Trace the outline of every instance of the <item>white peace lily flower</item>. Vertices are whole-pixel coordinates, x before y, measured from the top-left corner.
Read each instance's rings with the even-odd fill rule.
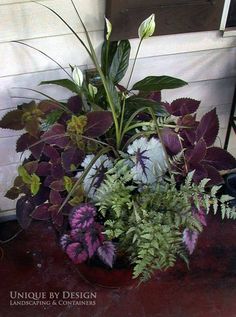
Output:
[[[97,91],[98,91],[96,87],[89,83],[88,87],[89,93],[92,98],[94,98],[97,93]]]
[[[106,29],[107,33],[106,34],[106,39],[109,40],[112,30],[112,25],[110,21],[105,17]]]
[[[72,77],[75,83],[80,87],[82,86],[83,81],[84,77],[83,79],[83,74],[81,70],[80,71],[79,67],[75,66],[74,67],[72,74]]]
[[[139,27],[138,32],[139,38],[142,39],[146,39],[151,36],[152,36],[155,30],[155,14],[150,15],[147,19],[143,21]]]
[[[84,190],[88,197],[94,199],[95,201],[95,196],[97,188],[99,188],[104,178],[104,175],[106,171],[113,167],[113,163],[112,162],[108,157],[107,155],[101,155],[96,161],[86,176],[83,183]],[[85,169],[95,157],[95,155],[91,154],[86,156],[81,166]],[[82,172],[78,172],[76,176],[78,178],[81,176]]]
[[[134,180],[139,183],[146,184],[152,184],[156,182],[166,173],[167,169],[167,164],[163,147],[160,141],[155,138],[148,140],[143,137],[142,138],[135,140],[132,144],[128,146],[127,152],[131,156],[130,158],[133,162],[133,166],[131,170],[133,174]]]

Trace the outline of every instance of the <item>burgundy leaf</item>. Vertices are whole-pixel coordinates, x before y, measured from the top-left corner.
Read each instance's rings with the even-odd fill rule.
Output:
[[[48,175],[44,181],[44,186],[46,187],[50,187],[51,183],[55,181],[55,179],[50,175]]]
[[[45,100],[41,101],[38,105],[38,109],[42,111],[43,113],[47,114],[53,111],[54,110],[60,109],[60,107],[56,102],[49,100]]]
[[[59,210],[60,206],[58,205],[54,205],[49,208],[49,212],[51,213],[51,217],[53,224],[58,225],[56,226],[60,227],[64,224],[63,223],[64,218],[62,212],[59,212]]]
[[[224,183],[224,181],[222,177],[218,171],[217,169],[210,165],[204,164],[204,168],[206,169],[207,173],[207,178],[211,179],[210,180],[207,184],[207,186],[218,185]]]
[[[16,217],[18,222],[23,229],[27,229],[29,226],[32,220],[32,219],[30,216],[33,211],[35,207],[27,198],[26,196],[19,198],[16,204]]]
[[[24,128],[24,124],[22,119],[23,111],[18,109],[7,112],[1,119],[0,122],[0,128],[5,129],[20,130]]]
[[[203,178],[207,178],[208,176],[207,170],[206,170],[204,166],[198,163],[197,164],[191,165],[190,171],[195,171],[193,177],[193,181],[198,184]]]
[[[26,134],[21,135],[17,141],[16,146],[16,151],[18,152],[22,152],[26,150],[30,150],[31,151],[33,156],[37,159],[39,159],[41,155],[44,148],[44,143],[39,141],[40,140],[32,136],[28,133],[24,133]]]
[[[86,203],[82,204],[77,207],[73,208],[73,209],[70,216],[70,224],[72,229],[83,228],[87,228],[91,226],[94,222],[94,217],[96,214],[96,210],[94,206],[90,204]]]
[[[197,140],[198,140],[201,138],[203,138],[208,146],[211,146],[215,141],[219,131],[219,122],[218,117],[216,113],[216,109],[214,109],[204,115],[201,120],[197,128],[196,132]]]
[[[49,200],[52,205],[60,205],[62,202],[62,198],[59,192],[57,191],[52,190],[50,191]]]
[[[223,170],[232,169],[236,167],[236,159],[229,153],[227,151],[217,147],[212,147],[207,149],[207,152],[203,163],[206,164],[210,165],[214,167],[218,170]]]
[[[51,215],[49,209],[50,206],[52,206],[48,203],[46,203],[42,205],[37,207],[32,214],[32,218],[39,220],[49,220]]]
[[[183,116],[189,114],[195,113],[199,107],[200,103],[201,102],[190,98],[181,98],[174,100],[170,105],[166,104],[165,106],[168,112],[173,115],[176,116]]]
[[[68,106],[69,110],[70,110],[75,114],[81,113],[82,109],[82,101],[81,97],[77,95],[78,96],[74,96],[70,98],[69,98],[68,102]]]
[[[61,156],[63,166],[66,171],[71,171],[71,166],[73,166],[77,167],[81,164],[84,159],[85,155],[83,151],[80,149],[74,147],[70,147],[63,152]]]
[[[55,164],[54,163],[51,167],[51,174],[55,179],[59,179],[63,177],[64,175],[64,171],[62,165],[59,163]]]
[[[110,267],[111,267],[112,269],[115,258],[115,248],[114,244],[110,241],[104,241],[102,245],[97,249],[97,254],[102,261]]]
[[[49,145],[45,145],[43,153],[50,159],[50,161],[54,163],[55,162],[57,162],[60,157],[60,156],[57,150],[51,146]]]
[[[63,191],[65,190],[64,185],[64,184],[63,180],[55,180],[57,181],[53,181],[49,186],[50,188],[56,191]]]
[[[65,129],[63,125],[57,123],[53,125],[50,130],[46,132],[42,135],[41,139],[45,142],[52,145],[57,145],[58,147],[65,148],[68,144],[70,140],[69,139],[65,134]]]
[[[198,232],[190,230],[191,229],[185,229],[183,235],[183,240],[190,254],[192,254],[196,246],[199,234]]]
[[[35,173],[38,167],[38,161],[31,161],[29,162],[28,162],[23,165],[26,170],[29,174],[31,174]]]
[[[40,162],[38,165],[38,167],[36,173],[39,176],[48,176],[50,174],[51,168],[51,164],[47,162]]]
[[[202,139],[200,139],[194,147],[193,149],[190,149],[186,151],[185,156],[189,164],[196,164],[201,162],[204,158],[206,154],[207,149],[205,141]]]
[[[96,111],[92,112],[87,113],[87,125],[85,130],[84,135],[92,138],[101,136],[102,135],[111,127],[113,123],[113,119],[112,114],[110,111]]]
[[[87,260],[88,256],[87,252],[84,249],[81,243],[77,242],[73,242],[75,243],[70,243],[66,248],[66,252],[70,259],[76,264],[82,263],[83,262]]]
[[[181,144],[178,136],[175,132],[170,129],[166,128],[165,127],[162,131],[162,137],[164,144],[166,147],[168,151],[171,155],[175,155],[181,151]]]
[[[48,201],[49,198],[49,194],[50,190],[48,187],[42,186],[41,186],[39,191],[35,196],[34,195],[32,199],[35,205],[37,206],[41,205],[45,202]]]
[[[155,92],[150,92],[152,93],[148,94],[147,98],[157,102],[160,103],[161,101],[161,91],[153,91]]]

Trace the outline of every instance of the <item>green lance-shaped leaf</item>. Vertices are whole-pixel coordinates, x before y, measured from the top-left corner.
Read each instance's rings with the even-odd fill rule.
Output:
[[[77,84],[71,80],[67,79],[62,79],[58,80],[44,81],[43,81],[38,85],[49,85],[51,84],[60,86],[65,88],[69,90],[74,93],[79,93],[79,88]]]
[[[184,81],[180,79],[163,75],[165,76],[149,76],[138,82],[133,85],[132,90],[149,91],[159,91],[165,89],[172,89],[181,87],[186,85],[188,84]]]
[[[120,82],[122,78],[123,78],[127,70],[129,63],[130,50],[131,50],[130,44],[128,40],[121,40],[118,46],[110,67],[109,76],[114,83],[116,83]]]

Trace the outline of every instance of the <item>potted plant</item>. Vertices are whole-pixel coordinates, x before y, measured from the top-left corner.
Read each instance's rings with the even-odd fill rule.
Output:
[[[231,196],[218,194],[223,181],[220,171],[235,168],[236,159],[223,149],[213,146],[220,128],[215,109],[205,114],[200,121],[195,118],[200,102],[189,98],[181,98],[169,103],[163,102],[161,98],[161,90],[178,88],[188,84],[182,80],[168,76],[149,76],[129,87],[141,43],[153,34],[155,27],[154,14],[141,24],[138,31],[140,42],[127,85],[119,84],[128,69],[130,50],[129,40],[110,42],[111,24],[106,18],[106,37],[102,47],[100,63],[96,55],[87,30],[75,6],[78,17],[84,28],[87,40],[87,45],[70,26],[52,9],[40,4],[50,10],[67,25],[86,50],[95,66],[97,75],[92,79],[86,78],[78,67],[71,65],[71,73],[65,71],[68,78],[44,82],[40,85],[51,84],[61,86],[70,90],[74,95],[66,102],[61,102],[43,94],[46,99],[37,103],[33,101],[19,105],[16,109],[7,113],[0,121],[0,127],[16,130],[26,129],[17,141],[16,152],[23,152],[27,150],[31,153],[18,168],[18,174],[13,185],[5,195],[10,199],[17,199],[16,216],[23,229],[27,229],[33,219],[50,221],[60,236],[60,245],[68,256],[90,280],[99,276],[101,269],[105,271],[102,278],[109,276],[108,285],[116,284],[121,277],[119,267],[132,267],[133,277],[145,282],[157,270],[164,270],[174,265],[179,257],[188,263],[188,255],[192,253],[195,247],[199,233],[206,227],[206,216],[209,211],[220,211],[223,217],[236,218],[235,207],[230,206]],[[107,272],[116,272],[116,281]],[[131,273],[127,271],[126,282]],[[101,279],[97,283],[103,283]]]

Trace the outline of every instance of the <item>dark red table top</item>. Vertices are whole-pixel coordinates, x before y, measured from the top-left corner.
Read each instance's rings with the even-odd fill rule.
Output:
[[[236,221],[221,221],[217,218],[209,218],[208,227],[199,240],[197,249],[192,256],[190,264],[190,270],[181,262],[177,263],[176,267],[160,274],[159,272],[148,282],[137,288],[108,289],[93,286],[84,282],[79,275],[77,268],[58,247],[53,230],[46,223],[36,222],[25,232],[9,243],[2,245],[3,255],[0,264],[0,317],[7,317],[52,317],[56,316],[61,317],[148,317],[236,317]],[[61,305],[10,305],[10,291],[25,292],[45,292],[47,296],[51,292],[96,292],[96,301],[90,305],[69,305],[65,303]],[[8,237],[14,230],[15,223],[5,223],[0,226],[1,239]]]

